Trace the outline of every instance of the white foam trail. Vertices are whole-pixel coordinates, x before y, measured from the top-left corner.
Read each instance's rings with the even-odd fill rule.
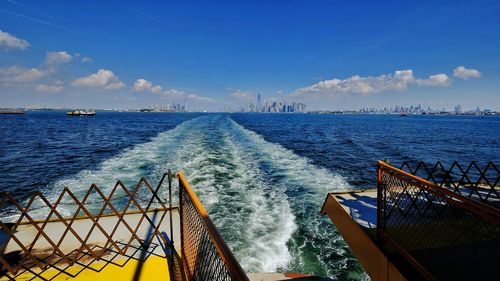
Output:
[[[330,240],[320,245],[314,245],[315,241],[304,238],[304,242],[295,242],[295,236],[310,236],[314,239],[334,235],[321,228],[321,218],[315,218],[328,191],[349,189],[347,182],[340,176],[332,173],[326,169],[315,166],[306,158],[297,155],[280,145],[265,141],[263,137],[245,128],[223,115],[206,115],[184,122],[172,130],[161,133],[149,142],[137,145],[103,162],[96,168],[82,171],[73,177],[56,181],[49,190],[55,197],[65,185],[82,197],[92,182],[108,191],[113,187],[117,179],[121,179],[129,187],[133,187],[143,175],[154,184],[168,167],[174,171],[183,170],[214,222],[245,270],[252,272],[273,271],[280,269],[307,267],[303,254],[310,250],[311,245],[321,251],[335,251],[335,240]],[[321,252],[317,260],[324,259]],[[336,235],[333,239],[340,239]]]
[[[351,189],[350,185],[342,176],[335,174],[324,168],[312,164],[310,160],[304,157],[298,155],[278,144],[268,142],[260,135],[252,131],[246,129],[237,123],[231,120],[232,126],[236,128],[250,140],[248,144],[258,156],[261,161],[265,161],[271,163],[273,169],[278,176],[283,176],[281,182],[289,187],[294,186],[298,186],[307,187],[309,191],[315,192],[311,195],[320,194],[325,194],[330,191]],[[322,201],[323,197],[318,199],[315,195],[312,201]]]
[[[286,196],[282,190],[272,188],[266,184],[254,159],[237,145],[229,130],[227,119],[216,120],[217,126],[212,127],[209,132],[202,126],[198,127],[204,132],[199,134],[195,133],[197,137],[191,139],[187,146],[177,152],[175,164],[179,165],[195,188],[198,195],[209,212],[216,225],[223,235],[244,268],[249,271],[273,271],[280,267],[286,267],[291,257],[286,245],[296,227]],[[199,132],[196,125],[193,132]]]
[[[330,223],[325,217],[320,217],[319,212],[327,192],[352,189],[343,177],[326,169],[313,165],[309,159],[300,156],[278,144],[268,142],[261,136],[245,128],[231,120],[232,131],[236,138],[241,140],[242,146],[247,150],[257,159],[274,189],[281,189],[291,196],[287,198],[296,218],[297,230],[294,234],[294,239],[290,240],[288,245],[294,257],[287,268],[304,272],[310,270],[307,265],[311,258],[304,257],[317,253],[313,263],[320,264],[323,272],[332,277],[338,272],[339,268],[344,268],[348,259],[345,253],[346,245],[334,231]],[[342,257],[336,260],[333,267],[332,261],[324,261],[332,250]]]

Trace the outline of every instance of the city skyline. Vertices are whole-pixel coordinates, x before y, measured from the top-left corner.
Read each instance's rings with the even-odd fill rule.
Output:
[[[500,10],[500,5],[494,1],[478,1],[471,3],[439,2],[400,3],[397,7],[389,3],[348,3],[319,1],[314,3],[273,1],[242,3],[169,3],[105,2],[96,10],[82,1],[53,1],[49,2],[0,0],[0,107],[27,107],[34,104],[49,107],[126,109],[147,107],[154,104],[188,104],[193,111],[233,111],[253,103],[261,107],[264,100],[306,104],[309,110],[339,110],[419,104],[425,107],[453,109],[459,103],[466,109],[485,108],[500,111],[500,54],[500,31],[493,27],[500,25],[497,15]]]
[[[453,108],[439,107],[424,106],[420,104],[410,105],[400,105],[377,107],[366,107],[354,109],[328,110],[308,110],[307,104],[300,102],[289,102],[281,100],[261,100],[257,99],[257,103],[249,103],[248,105],[237,108],[224,108],[223,110],[213,111],[211,112],[219,112],[233,113],[237,112],[244,113],[304,113],[341,114],[409,114],[416,115],[420,114],[471,115],[500,115],[500,111],[489,108],[473,107],[464,107],[460,104],[455,105]],[[152,104],[143,107],[127,108],[84,108],[87,110],[110,111],[149,112],[203,112],[199,110],[191,110],[186,103],[177,103],[176,102],[163,104]],[[70,107],[66,106],[58,107],[48,107],[38,104],[32,104],[25,107],[14,107],[10,109],[17,110],[64,110],[85,109],[81,107]],[[9,110],[9,108],[0,108],[0,110]]]

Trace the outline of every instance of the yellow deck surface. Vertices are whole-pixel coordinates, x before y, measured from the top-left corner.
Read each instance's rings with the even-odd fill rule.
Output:
[[[95,260],[87,251],[73,252],[82,245],[73,235],[67,235],[58,248],[72,259],[77,258],[77,262],[71,266],[62,260],[49,262],[52,266],[43,270],[36,265],[28,270],[23,269],[14,276],[5,269],[0,270],[0,281],[7,280],[109,280],[113,281],[128,280],[170,280],[165,247],[161,238],[151,233],[151,228],[146,219],[141,220],[142,214],[138,213],[130,213],[123,217],[133,228],[137,228],[136,235],[146,241],[153,235],[149,248],[144,250],[136,240],[131,241],[130,247],[125,250],[126,245],[130,242],[131,234],[122,223],[117,227],[116,232],[113,236],[113,240],[120,249],[126,251],[124,255],[120,254],[114,246],[109,245],[100,260]],[[25,245],[29,245],[38,232],[32,224],[22,224],[16,230],[16,238]],[[58,241],[64,233],[65,227],[60,221],[48,222],[44,230],[54,241]],[[105,245],[108,240],[101,231],[93,231],[86,242],[97,252],[103,251],[98,246]],[[78,219],[73,222],[72,229],[82,237],[86,236],[93,223],[88,219]],[[43,259],[44,253],[51,253],[52,249],[48,241],[41,236],[33,249],[33,253]],[[117,223],[118,219],[115,215],[100,218],[99,222],[109,233]],[[160,223],[159,218],[168,216],[168,212],[148,212],[148,216],[155,225]],[[6,246],[5,253],[15,253],[21,250],[18,244],[11,240]],[[179,227],[174,227],[174,240],[176,246],[180,245],[180,236]],[[170,228],[169,219],[164,219],[159,228],[168,232]],[[174,224],[178,225],[179,217],[177,209],[172,211]]]
[[[150,256],[141,264],[139,260],[133,259],[113,260],[112,263],[104,261],[93,261],[90,265],[84,266],[75,264],[75,265],[60,270],[52,268],[44,271],[36,275],[30,272],[25,272],[15,277],[15,280],[97,280],[115,281],[122,280],[170,280],[167,259],[155,256]],[[1,280],[13,280],[6,276],[0,278],[0,279]]]

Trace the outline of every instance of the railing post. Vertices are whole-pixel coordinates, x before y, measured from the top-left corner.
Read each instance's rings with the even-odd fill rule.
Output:
[[[185,260],[186,259],[185,250],[186,244],[185,246],[184,229],[184,221],[183,198],[183,184],[179,174],[175,174],[178,179],[178,194],[179,219],[180,231],[181,251],[181,267],[183,268],[186,275],[187,280],[191,280],[191,275],[186,265]]]
[[[382,226],[382,207],[383,209],[382,202],[382,184],[381,167],[379,163],[377,165],[377,226],[377,230],[376,235],[377,233],[377,238],[380,242],[380,230]]]
[[[170,249],[171,261],[172,261],[169,265],[173,264],[175,248],[174,246],[173,227],[173,223],[172,204],[172,178],[173,178],[170,168],[168,171],[168,178],[169,198],[169,212],[170,232],[170,246],[169,244]]]
[[[181,231],[182,259],[188,280],[229,280],[248,281],[248,278],[229,248],[217,230],[209,215],[192,189],[183,174],[178,172],[180,192],[181,222]]]

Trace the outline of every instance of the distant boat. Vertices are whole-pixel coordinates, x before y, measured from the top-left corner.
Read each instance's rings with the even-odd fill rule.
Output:
[[[401,112],[400,117],[407,117],[408,115],[404,113],[402,113]]]
[[[0,110],[0,114],[3,114],[8,115],[6,114],[13,115],[18,115],[25,114],[25,111],[17,109],[9,109],[7,110]]]
[[[95,116],[96,114],[96,112],[92,110],[76,110],[72,111],[66,112],[66,115],[69,116]]]

